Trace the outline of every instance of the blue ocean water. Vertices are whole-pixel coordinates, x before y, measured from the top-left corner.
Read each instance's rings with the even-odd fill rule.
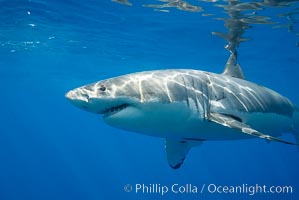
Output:
[[[63,97],[68,90],[79,86],[106,78],[137,71],[174,68],[191,68],[221,73],[230,52],[224,48],[228,41],[210,33],[215,32],[227,32],[223,21],[215,18],[228,18],[222,6],[215,6],[216,1],[188,1],[204,8],[203,12],[191,12],[171,7],[157,8],[142,5],[147,4],[162,4],[168,1],[130,1],[132,6],[106,0],[51,0],[0,0],[0,89],[1,93],[0,160],[0,200],[23,199],[37,200],[70,199],[90,200],[107,199],[299,199],[299,152],[296,147],[273,142],[269,144],[259,139],[236,141],[211,141],[191,150],[183,166],[178,170],[171,169],[168,165],[164,148],[164,140],[119,130],[105,125],[100,116],[85,112],[74,107]],[[245,30],[244,37],[252,39],[238,46],[238,61],[241,65],[247,79],[275,90],[299,105],[298,82],[299,69],[298,36],[298,3],[293,3],[289,6],[276,6],[272,0],[260,9],[245,12],[256,12],[268,17],[271,23],[249,23],[251,27]],[[243,194],[200,192],[203,187],[212,184],[223,186],[234,186],[241,185],[292,186],[292,193]],[[174,184],[184,185],[189,184],[198,187],[199,192],[169,193],[163,195],[159,192],[127,192],[123,189],[129,183],[134,188],[137,184],[165,186],[169,188]],[[294,141],[293,135],[285,135],[285,139]],[[224,6],[228,1],[220,1]],[[176,0],[167,2],[185,2]]]

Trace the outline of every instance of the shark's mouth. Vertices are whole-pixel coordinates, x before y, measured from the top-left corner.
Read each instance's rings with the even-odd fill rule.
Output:
[[[103,114],[103,117],[108,117],[120,112],[121,111],[125,109],[130,105],[128,104],[122,104],[118,106],[114,106],[106,109],[102,112],[99,114]]]

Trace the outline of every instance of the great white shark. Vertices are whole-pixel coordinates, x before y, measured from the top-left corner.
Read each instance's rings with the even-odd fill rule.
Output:
[[[270,141],[275,141],[287,144],[298,145],[299,141],[299,115],[297,107],[287,98],[274,91],[260,85],[245,80],[241,67],[235,61],[235,56],[231,55],[222,74],[189,69],[172,69],[140,72],[112,78],[83,86],[70,91],[66,95],[72,104],[87,111],[102,115],[104,122],[111,126],[121,129],[157,137],[165,138],[168,163],[174,170],[181,166],[188,152],[191,148],[209,140],[233,140],[246,139],[258,137]],[[297,142],[290,142],[277,138],[284,133],[293,133]]]

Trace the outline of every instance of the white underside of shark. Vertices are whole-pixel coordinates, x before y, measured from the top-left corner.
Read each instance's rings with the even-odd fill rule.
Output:
[[[233,57],[230,57],[224,73],[218,74],[195,70],[162,70],[143,72],[116,77],[78,88],[67,93],[66,97],[75,105],[88,111],[103,115],[104,121],[109,125],[121,129],[166,139],[166,149],[169,165],[176,170],[181,166],[189,150],[205,141],[212,140],[234,140],[256,138],[262,138],[268,141],[275,141],[293,145],[297,144],[277,138],[284,133],[293,133],[299,143],[298,129],[299,121],[298,109],[288,99],[269,89],[245,80],[240,67],[232,62]]]
[[[180,102],[161,106],[161,103],[152,103],[144,107],[140,113],[137,107],[128,107],[108,117],[104,117],[104,121],[108,124],[114,127],[129,131],[132,131],[131,127],[135,126],[133,131],[151,136],[158,137],[176,139],[188,138],[191,140],[224,140],[245,139],[252,138],[252,136],[245,134],[238,134],[239,130],[231,129],[217,123],[212,123],[199,117],[197,112],[192,112],[197,109],[189,109],[185,102]],[[271,136],[277,137],[282,135],[282,133],[291,132],[291,128],[293,124],[293,120],[291,118],[273,113],[259,113],[231,112],[231,116],[237,116],[243,119],[249,126],[254,127],[261,132],[267,133],[271,133]],[[120,120],[125,116],[127,120]]]

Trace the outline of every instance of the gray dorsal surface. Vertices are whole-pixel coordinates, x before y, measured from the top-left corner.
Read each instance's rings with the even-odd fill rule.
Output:
[[[294,105],[286,98],[277,93],[272,90],[248,81],[233,77],[195,70],[163,70],[159,71],[155,71],[143,72],[124,76],[119,78],[117,81],[113,80],[113,83],[108,83],[112,80],[109,79],[101,84],[109,85],[114,87],[123,88],[116,91],[115,96],[128,95],[133,96],[141,102],[154,101],[159,95],[159,101],[166,103],[186,101],[189,106],[192,103],[199,106],[199,103],[204,106],[207,112],[212,112],[220,110],[229,112],[232,110],[236,111],[249,112],[275,113],[288,116],[292,116],[294,109]]]

